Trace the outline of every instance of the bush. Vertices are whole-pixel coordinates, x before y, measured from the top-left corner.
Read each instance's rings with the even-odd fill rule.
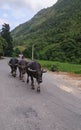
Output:
[[[56,65],[52,65],[50,70],[54,72],[57,71],[58,71],[58,67]]]

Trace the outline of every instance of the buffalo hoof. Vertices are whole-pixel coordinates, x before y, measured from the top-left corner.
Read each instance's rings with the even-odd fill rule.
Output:
[[[37,90],[37,92],[40,92],[40,87],[38,87]]]
[[[29,80],[27,80],[27,83],[29,83]]]
[[[13,75],[13,77],[16,77],[16,75]]]
[[[30,88],[34,90],[36,88],[34,87]]]
[[[12,74],[13,77],[16,77],[16,74]]]

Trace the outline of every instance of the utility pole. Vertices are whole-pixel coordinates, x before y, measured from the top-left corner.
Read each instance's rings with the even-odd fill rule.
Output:
[[[32,46],[32,60],[34,60],[34,43]]]

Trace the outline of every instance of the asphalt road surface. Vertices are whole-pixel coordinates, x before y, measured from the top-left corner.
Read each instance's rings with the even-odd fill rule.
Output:
[[[17,73],[17,77],[15,78],[11,76],[10,72],[10,68],[7,63],[9,61],[8,57],[7,59],[0,60],[0,130],[81,130],[81,90],[77,90],[71,83],[71,87],[69,81],[67,82],[62,78],[55,74],[48,72],[43,75],[43,82],[41,85],[41,92],[39,93],[38,94],[36,90],[37,89],[33,90],[31,88],[30,82],[28,86],[26,82],[26,74],[25,77],[25,82],[20,81],[18,75],[18,70]],[[37,86],[36,82],[35,81],[35,86]]]

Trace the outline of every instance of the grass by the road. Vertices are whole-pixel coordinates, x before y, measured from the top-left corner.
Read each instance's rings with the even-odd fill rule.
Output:
[[[81,65],[79,64],[65,63],[58,62],[52,61],[39,60],[39,64],[40,62],[43,67],[48,69],[51,70],[52,70],[54,65],[55,66],[57,67],[59,71],[65,72],[69,72],[77,74],[81,74]]]

